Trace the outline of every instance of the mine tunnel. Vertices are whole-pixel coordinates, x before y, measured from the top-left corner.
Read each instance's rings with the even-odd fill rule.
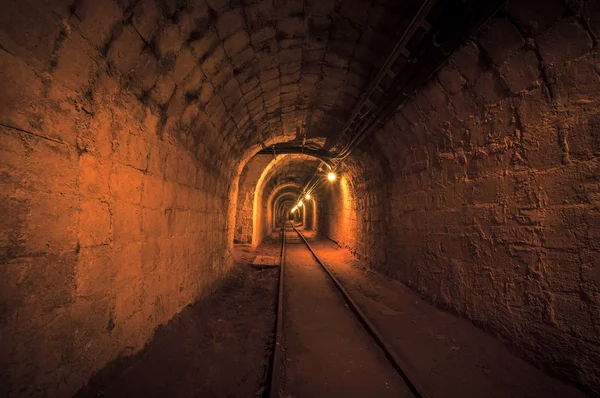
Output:
[[[2,0],[0,16],[0,396],[9,397],[563,397],[600,396],[600,52],[600,0]]]

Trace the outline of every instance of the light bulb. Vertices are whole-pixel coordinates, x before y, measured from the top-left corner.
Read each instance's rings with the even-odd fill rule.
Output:
[[[335,173],[331,172],[328,175],[328,176],[329,181],[333,181],[337,178],[336,177]]]

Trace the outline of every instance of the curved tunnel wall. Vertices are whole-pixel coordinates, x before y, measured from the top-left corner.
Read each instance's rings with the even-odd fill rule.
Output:
[[[265,42],[277,49],[276,29],[254,23],[245,23],[242,9],[199,1],[183,3],[143,0],[136,2],[102,0],[21,2],[10,0],[0,15],[0,108],[2,195],[1,275],[2,279],[2,335],[11,345],[2,345],[0,367],[7,380],[2,386],[27,396],[43,390],[49,396],[72,395],[94,373],[116,357],[139,351],[158,325],[169,320],[183,307],[199,297],[230,268],[240,159],[248,159],[263,146],[293,138],[300,122],[326,129],[341,122],[325,114],[328,110],[350,108],[370,69],[357,69],[347,90],[338,89],[333,96],[317,96],[315,82],[321,79],[326,40],[321,40],[308,61],[305,80],[301,83],[301,55],[313,46],[290,41],[280,56],[263,50]],[[305,25],[281,24],[280,40],[304,35]],[[274,19],[296,13],[289,4],[272,11]],[[346,73],[327,79],[327,84],[342,87]],[[306,9],[307,15],[332,11]],[[298,95],[306,97],[296,110]]]
[[[277,217],[272,219],[271,226],[272,228],[283,227],[288,218],[292,208],[297,207],[299,217],[305,230],[313,230],[317,217],[317,213],[314,204],[314,199],[303,199],[303,205],[299,207],[296,206],[298,202],[300,191],[292,192],[274,195],[274,201],[273,206]]]
[[[234,243],[252,243],[253,217],[253,212],[247,210],[253,207],[255,191],[260,177],[264,170],[273,158],[271,155],[257,155],[252,158],[244,168],[239,180],[239,190],[237,198],[237,206]]]
[[[354,252],[377,269],[407,284],[438,304],[466,316],[475,323],[508,339],[514,347],[533,362],[595,391],[599,390],[600,267],[598,263],[598,201],[599,150],[597,105],[600,98],[596,42],[600,27],[600,10],[592,5],[568,9],[560,2],[513,2],[506,17],[495,18],[475,40],[464,45],[424,88],[420,89],[376,135],[377,151],[384,160],[375,184],[347,187],[355,194],[347,196],[343,182],[331,189],[322,210],[321,231]],[[359,169],[378,170],[365,162]],[[356,218],[343,219],[349,208]]]
[[[295,203],[300,198],[302,191],[321,163],[318,159],[308,155],[300,154],[290,154],[286,155],[256,155],[247,162],[241,172],[235,224],[236,234],[240,231],[252,237],[251,242],[254,247],[258,246],[268,234],[270,234],[278,221],[277,202],[282,195],[293,197]],[[310,202],[307,211],[300,212],[303,218],[309,215],[311,227],[316,224],[316,211]],[[244,243],[244,239],[237,239],[236,242]]]
[[[261,174],[255,187],[254,192],[252,212],[253,216],[252,237],[252,244],[255,248],[271,230],[273,223],[273,213],[272,202],[276,193],[282,189],[293,188],[296,192],[298,198],[302,190],[319,165],[320,161],[313,157],[308,155],[298,154],[291,155],[279,155],[272,159],[264,169]],[[248,190],[247,186],[242,188],[244,191]],[[251,160],[248,165],[252,164],[253,160]],[[245,212],[250,211],[246,207]]]
[[[35,6],[12,4],[2,12],[0,62],[0,125],[3,223],[1,242],[2,341],[1,363],[3,378],[0,395],[8,395],[7,388],[23,396],[34,396],[42,391],[48,396],[70,396],[96,371],[120,355],[136,352],[147,342],[157,325],[167,322],[186,305],[202,296],[213,282],[226,273],[230,266],[225,229],[232,161],[222,158],[208,137],[219,130],[206,127],[204,144],[199,147],[185,125],[176,125],[166,107],[176,84],[181,85],[185,75],[182,70],[168,76],[147,72],[142,83],[125,76],[126,71],[140,63],[124,54],[142,49],[144,40],[127,24],[118,39],[110,41],[112,24],[122,19],[122,8],[113,2],[79,2],[76,12],[89,18],[74,18],[65,2],[41,2]],[[155,88],[140,100],[140,92],[133,87],[150,83]]]
[[[289,211],[293,208],[297,202],[298,197],[300,196],[302,187],[298,184],[294,183],[289,183],[278,186],[272,190],[268,189],[263,194],[263,203],[264,225],[266,226],[265,235],[271,233],[279,220],[276,219],[277,215],[276,211],[279,201],[283,199],[285,201],[289,203]],[[296,211],[301,218],[304,213],[305,209],[301,207]]]
[[[303,9],[314,31],[298,20],[292,1],[269,11],[251,3],[231,10],[228,2],[199,2],[179,8],[174,2],[85,0],[76,2],[11,2],[0,16],[0,163],[3,224],[0,239],[2,336],[13,345],[1,347],[0,366],[9,386],[28,396],[44,390],[48,396],[72,395],[95,372],[113,359],[139,350],[157,327],[204,293],[229,269],[236,219],[247,200],[245,166],[261,147],[295,138],[299,125],[315,136],[338,130],[395,37],[387,28],[405,23],[412,1],[391,8],[383,2],[369,3],[360,12],[315,1]],[[319,231],[352,250],[364,262],[420,291],[430,299],[507,338],[533,362],[600,392],[599,310],[598,221],[598,67],[596,62],[600,11],[594,2],[510,1],[508,17],[495,19],[476,39],[466,45],[375,135],[375,141],[355,151],[342,170],[338,181],[315,192]]]
[[[389,180],[389,171],[381,161],[381,150],[377,143],[373,142],[366,146],[356,149],[342,166],[341,170],[337,172],[337,179],[333,183],[326,181],[319,187],[315,194],[319,217],[315,220],[319,233],[328,237],[340,245],[351,250],[355,256],[370,266],[380,271],[386,261],[381,248],[386,246],[387,242],[387,204],[386,185]]]
[[[263,195],[263,206],[264,224],[266,227],[265,234],[271,233],[277,222],[277,208],[279,201],[283,199],[286,202],[288,202],[290,209],[294,207],[298,197],[301,193],[301,187],[297,184],[285,184],[277,187],[270,192],[266,191]],[[303,209],[299,208],[299,214],[303,214]]]
[[[300,190],[295,188],[294,191],[274,194],[270,206],[273,216],[271,217],[267,217],[270,231],[274,230],[276,228],[284,226],[286,221],[289,217],[290,210],[295,207]],[[299,208],[299,212],[303,213],[303,209]]]

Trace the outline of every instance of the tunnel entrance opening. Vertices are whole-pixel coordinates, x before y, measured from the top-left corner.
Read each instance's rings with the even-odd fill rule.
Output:
[[[318,169],[321,161],[312,155],[294,154],[280,155],[276,156],[258,153],[248,161],[241,171],[238,192],[238,202],[235,220],[235,232],[234,241],[241,243],[252,243],[252,247],[257,247],[265,236],[269,235],[277,227],[281,227],[288,218],[287,212],[294,208],[303,195],[302,190]],[[307,225],[312,228],[317,217],[317,210],[313,199],[306,200],[306,205],[298,207],[297,216]]]

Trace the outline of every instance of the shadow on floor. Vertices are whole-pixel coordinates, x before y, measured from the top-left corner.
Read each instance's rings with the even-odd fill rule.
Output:
[[[272,338],[277,277],[277,270],[257,270],[249,266],[256,253],[247,245],[241,245],[235,249],[236,266],[210,297],[188,306],[166,325],[158,328],[151,342],[138,354],[113,361],[92,378],[88,385],[78,392],[77,398],[95,397],[251,397],[260,389],[267,369]],[[265,244],[258,250],[267,253],[278,250],[280,246]]]

